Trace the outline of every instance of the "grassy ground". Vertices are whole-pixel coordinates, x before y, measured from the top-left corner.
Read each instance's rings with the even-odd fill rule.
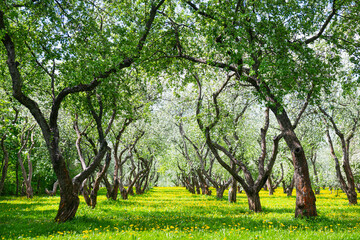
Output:
[[[266,191],[261,192],[261,200],[264,212],[257,215],[248,211],[247,199],[244,193],[238,195],[238,203],[230,204],[225,200],[220,201],[211,196],[192,195],[182,188],[155,188],[143,195],[132,197],[128,200],[108,201],[103,193],[99,196],[97,208],[93,210],[87,207],[82,200],[75,219],[70,222],[62,224],[54,223],[53,219],[56,214],[59,197],[36,197],[30,200],[25,198],[5,197],[0,197],[0,239],[17,239],[21,238],[50,239],[206,239],[347,239],[360,239],[360,206],[348,206],[345,194],[336,195],[324,190],[317,197],[317,206],[319,217],[312,219],[294,219],[294,210],[295,197],[287,197],[278,189],[274,196],[268,196]]]

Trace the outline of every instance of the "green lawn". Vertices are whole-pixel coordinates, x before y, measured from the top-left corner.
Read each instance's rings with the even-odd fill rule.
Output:
[[[294,219],[295,196],[288,198],[278,189],[274,196],[269,196],[266,191],[261,192],[261,200],[264,212],[257,215],[248,211],[247,199],[244,193],[238,195],[238,202],[230,205],[225,198],[221,201],[217,200],[212,196],[192,195],[182,188],[155,188],[143,195],[132,197],[128,200],[108,201],[104,195],[103,188],[95,210],[88,208],[82,200],[75,219],[67,223],[59,224],[53,221],[58,205],[59,197],[36,197],[30,200],[25,198],[5,197],[0,197],[0,239],[15,239],[24,238],[47,239],[186,239],[326,239],[360,239],[360,206],[348,206],[345,194],[336,195],[324,190],[317,197],[317,206],[319,217],[312,219]]]

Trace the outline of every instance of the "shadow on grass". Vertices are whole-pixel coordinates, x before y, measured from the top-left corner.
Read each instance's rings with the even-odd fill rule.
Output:
[[[59,224],[53,222],[57,209],[49,210],[40,210],[36,208],[46,206],[50,199],[42,198],[35,201],[26,202],[26,198],[20,202],[12,201],[0,202],[0,236],[6,239],[18,238],[19,236],[30,237],[57,235],[66,233],[75,234],[91,231],[108,231],[112,232],[123,231],[143,231],[175,229],[185,232],[190,231],[203,231],[208,228],[213,231],[219,231],[225,229],[247,229],[251,232],[266,231],[271,228],[288,229],[294,226],[301,228],[307,227],[316,230],[329,226],[347,226],[352,227],[356,225],[357,219],[344,218],[336,219],[327,216],[320,213],[319,217],[309,219],[279,218],[283,215],[293,215],[295,206],[271,206],[263,207],[263,212],[258,214],[249,212],[245,194],[238,197],[238,203],[230,204],[225,201],[216,201],[214,196],[189,195],[185,191],[177,189],[162,191],[154,189],[142,195],[136,195],[128,200],[107,201],[99,199],[97,209],[90,209],[82,201],[76,217],[70,222]],[[360,207],[345,209],[340,209],[343,214],[353,213],[360,214]],[[262,197],[262,202],[270,201],[273,197]],[[55,204],[59,198],[54,198],[50,202]]]

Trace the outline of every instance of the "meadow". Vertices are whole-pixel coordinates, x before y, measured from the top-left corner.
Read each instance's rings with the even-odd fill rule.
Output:
[[[192,195],[183,188],[164,188],[158,187],[152,189],[144,195],[132,196],[127,200],[108,201],[104,193],[104,189],[101,190],[96,209],[90,209],[82,200],[75,219],[66,223],[58,224],[53,221],[58,205],[59,197],[35,197],[29,200],[23,197],[0,197],[0,239],[360,239],[360,206],[348,206],[346,196],[342,193],[331,193],[327,190],[322,190],[321,194],[317,196],[317,207],[319,216],[312,219],[294,219],[295,196],[287,198],[279,188],[272,197],[265,191],[261,192],[262,213],[249,212],[245,193],[238,194],[238,203],[228,203],[225,198],[219,201],[213,196]]]

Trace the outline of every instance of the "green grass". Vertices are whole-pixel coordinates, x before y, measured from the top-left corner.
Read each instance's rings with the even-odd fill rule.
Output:
[[[348,206],[346,197],[342,192],[338,197],[324,190],[317,197],[317,207],[319,216],[312,219],[294,219],[295,197],[287,197],[278,189],[274,196],[269,196],[266,191],[261,191],[262,213],[256,214],[248,211],[247,199],[244,193],[238,195],[238,203],[229,204],[225,198],[221,201],[212,196],[192,195],[182,188],[155,188],[143,195],[132,197],[128,200],[108,201],[104,195],[104,189],[101,190],[96,209],[89,209],[82,200],[75,219],[67,223],[59,224],[53,221],[58,205],[59,197],[36,197],[30,200],[25,198],[5,197],[0,197],[0,239],[17,239],[21,238],[32,239],[165,239],[360,239],[360,206]]]

